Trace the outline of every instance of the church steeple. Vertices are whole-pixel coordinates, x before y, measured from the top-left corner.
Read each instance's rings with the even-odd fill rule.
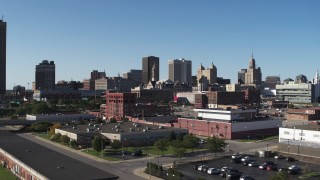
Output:
[[[251,58],[249,62],[249,69],[255,69],[255,60],[253,56],[253,51],[252,54]]]

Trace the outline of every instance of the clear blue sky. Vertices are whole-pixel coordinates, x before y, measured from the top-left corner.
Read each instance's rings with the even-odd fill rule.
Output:
[[[212,62],[218,67],[218,76],[231,79],[234,83],[237,78],[237,71],[242,68],[247,68],[252,48],[257,65],[261,67],[263,79],[269,75],[280,75],[282,80],[288,77],[294,78],[299,74],[305,74],[310,81],[314,76],[317,68],[320,68],[320,0],[270,0],[266,1],[252,0],[147,0],[36,0],[0,0],[0,15],[4,14],[4,20],[8,23],[7,36],[7,89],[11,89],[15,84],[26,86],[35,80],[35,66],[44,59],[53,60],[56,64],[56,80],[82,80],[89,77],[92,70],[106,71],[108,76],[115,76],[131,69],[141,69],[141,60],[143,56],[153,55],[160,57],[160,79],[168,79],[168,59],[183,58],[192,60],[194,75],[201,62],[207,68]]]

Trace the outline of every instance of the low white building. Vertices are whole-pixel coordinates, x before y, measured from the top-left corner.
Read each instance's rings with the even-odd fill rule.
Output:
[[[26,116],[26,120],[39,121],[73,121],[86,120],[95,119],[95,116],[90,114],[63,114],[57,113],[59,114],[41,114],[33,115],[27,114]]]

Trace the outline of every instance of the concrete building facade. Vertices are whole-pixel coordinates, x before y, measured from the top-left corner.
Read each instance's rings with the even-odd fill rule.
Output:
[[[251,84],[260,85],[262,80],[262,76],[260,67],[256,68],[255,59],[253,57],[253,53],[249,62],[249,66],[247,70],[246,70],[247,72],[245,74],[245,84]]]
[[[182,83],[191,84],[192,82],[191,75],[192,77],[192,61],[183,59],[175,59],[173,60],[169,60],[168,63],[169,68],[168,69],[168,76],[170,80],[174,82],[179,81]]]
[[[197,71],[197,78],[198,82],[199,82],[202,76],[206,77],[207,80],[209,84],[213,84],[217,83],[217,70],[216,66],[212,63],[210,67],[206,69],[202,66],[202,63],[200,66]],[[199,83],[203,83],[205,82],[201,82]]]
[[[36,90],[54,90],[55,88],[55,66],[54,61],[43,60],[41,64],[40,62],[37,66],[36,64],[35,77]]]
[[[6,90],[6,43],[7,27],[7,23],[2,20],[4,19],[0,19],[0,94],[5,94]]]
[[[287,101],[291,103],[304,104],[309,104],[317,101],[318,97],[319,99],[320,85],[318,84],[314,85],[314,84],[301,83],[297,84],[296,83],[292,81],[287,81],[289,82],[280,85],[276,85],[276,96],[278,100]]]

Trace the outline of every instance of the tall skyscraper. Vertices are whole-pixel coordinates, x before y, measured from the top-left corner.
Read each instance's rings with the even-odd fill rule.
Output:
[[[253,55],[252,53],[251,59],[249,61],[249,68],[248,68],[246,73],[245,74],[245,84],[250,84],[261,85],[262,77],[261,71],[260,67],[256,68],[255,61],[254,57],[253,59]]]
[[[6,22],[4,22],[1,18],[0,21],[0,94],[5,94],[6,90],[6,32],[7,26]]]
[[[169,71],[168,70],[169,75],[169,79],[174,82],[179,81],[182,83],[191,84],[192,82],[191,75],[192,77],[192,62],[191,60],[179,59],[181,60],[175,59],[174,60],[170,60],[168,61]]]
[[[142,60],[142,83],[147,84],[151,81],[159,81],[159,57],[151,56],[147,56],[149,57],[143,57]]]
[[[41,64],[40,62],[39,65],[36,65],[36,73],[35,77],[36,81],[36,89],[39,90],[51,90],[55,89],[55,66],[54,61],[43,60]]]

